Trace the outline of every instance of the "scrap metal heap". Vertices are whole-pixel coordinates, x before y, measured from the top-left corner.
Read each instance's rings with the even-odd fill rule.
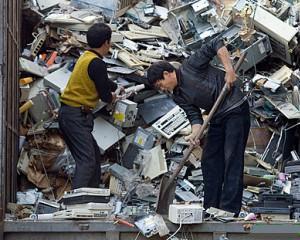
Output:
[[[275,1],[263,0],[254,1],[240,0],[233,4],[214,4],[206,0],[194,1],[144,1],[46,0],[26,0],[23,9],[23,47],[20,59],[20,155],[18,163],[19,183],[16,204],[10,203],[7,208],[14,214],[6,217],[37,219],[97,219],[117,221],[129,225],[132,221],[147,238],[158,233],[163,236],[169,233],[162,217],[155,213],[161,178],[164,174],[175,170],[188,145],[184,138],[192,130],[185,113],[168,94],[153,90],[148,86],[145,71],[150,64],[163,59],[180,62],[204,43],[217,36],[222,36],[234,62],[246,51],[247,56],[239,71],[239,85],[248,97],[251,109],[251,128],[245,154],[243,207],[239,220],[279,220],[300,219],[300,182],[299,133],[300,105],[299,38],[300,4],[279,0]],[[57,113],[60,106],[59,95],[64,90],[77,58],[87,47],[85,35],[89,26],[97,22],[105,22],[113,29],[111,54],[104,59],[108,67],[109,78],[125,88],[125,92],[113,106],[102,103],[94,110],[95,118],[94,136],[106,161],[102,163],[102,189],[70,189],[70,181],[75,168],[75,163],[58,130]],[[176,180],[175,199],[177,203],[170,206],[169,220],[175,223],[201,223],[206,215],[210,219],[226,221],[231,220],[233,215],[216,209],[209,209],[204,213],[201,204],[204,195],[201,162],[202,147],[198,145],[189,157],[189,163],[182,168]],[[217,57],[211,62],[220,67]]]

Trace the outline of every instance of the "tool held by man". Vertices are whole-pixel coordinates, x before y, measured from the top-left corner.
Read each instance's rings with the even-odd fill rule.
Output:
[[[163,176],[160,185],[160,190],[157,205],[156,212],[160,214],[167,214],[169,206],[172,202],[174,198],[175,194],[176,183],[175,179],[178,175],[185,164],[188,161],[189,157],[195,146],[196,145],[190,144],[189,148],[188,148],[179,164],[175,170],[172,175],[166,174]],[[229,89],[227,84],[225,84],[220,93],[217,99],[200,129],[197,134],[196,139],[201,139],[205,130],[216,111],[225,98],[227,94]],[[243,53],[234,67],[236,73],[243,62],[246,56],[246,53]]]

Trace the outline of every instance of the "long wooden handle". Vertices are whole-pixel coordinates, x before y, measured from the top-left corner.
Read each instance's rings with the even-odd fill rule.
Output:
[[[228,87],[227,82],[223,87],[217,99],[209,113],[207,117],[204,121],[198,133],[197,132],[196,139],[197,139],[201,138],[210,121],[218,108],[226,96],[228,91]],[[176,178],[188,159],[191,153],[195,147],[194,145],[190,145],[188,149],[185,153],[181,161],[169,179],[169,183],[173,182],[175,178]],[[238,61],[235,65],[235,71],[237,71],[243,62],[246,56],[246,53],[243,53]]]

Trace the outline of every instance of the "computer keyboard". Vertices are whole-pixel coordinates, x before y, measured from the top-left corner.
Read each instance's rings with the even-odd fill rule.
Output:
[[[183,109],[178,106],[176,106],[164,116],[155,122],[152,126],[152,127],[168,139],[172,137],[182,129],[188,125],[189,125],[189,122],[187,118],[186,114]]]

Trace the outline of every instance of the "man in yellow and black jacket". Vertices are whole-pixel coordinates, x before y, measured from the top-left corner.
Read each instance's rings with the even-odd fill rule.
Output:
[[[111,45],[111,36],[112,32],[109,26],[103,23],[97,23],[89,28],[87,34],[87,40],[90,50],[86,51],[81,55],[76,64],[66,87],[61,96],[61,107],[59,113],[59,124],[61,132],[70,151],[76,163],[76,167],[75,174],[72,180],[72,188],[89,187],[98,187],[100,182],[101,168],[101,156],[99,148],[92,134],[94,124],[92,111],[96,106],[100,99],[105,102],[110,103],[115,100],[115,94],[113,93],[116,89],[117,85],[108,79],[106,64],[101,58],[107,54]]]

